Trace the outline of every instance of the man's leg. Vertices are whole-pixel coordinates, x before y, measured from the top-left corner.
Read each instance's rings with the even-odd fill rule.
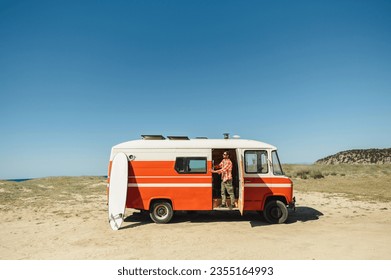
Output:
[[[232,180],[228,180],[227,182],[226,180],[225,186],[230,197],[231,203],[231,207],[234,208],[235,206],[235,198],[232,182]]]
[[[221,205],[225,206],[226,204],[226,196],[225,191],[226,187],[225,186],[225,182],[222,181],[221,184],[221,194],[222,200]]]

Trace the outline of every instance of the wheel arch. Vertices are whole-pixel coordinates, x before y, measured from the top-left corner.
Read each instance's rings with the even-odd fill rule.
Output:
[[[166,197],[154,197],[150,199],[148,205],[148,209],[145,210],[150,210],[152,205],[156,202],[159,201],[163,202],[167,202],[171,204],[172,209],[175,210],[173,202],[171,199],[172,198]]]
[[[288,201],[284,195],[279,195],[271,194],[267,196],[266,196],[262,204],[262,210],[264,209],[267,203],[273,200],[278,200],[282,202],[286,205],[288,204],[287,201]]]

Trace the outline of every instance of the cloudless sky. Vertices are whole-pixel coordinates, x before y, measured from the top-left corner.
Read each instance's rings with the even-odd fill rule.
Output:
[[[311,163],[322,157],[347,149],[391,147],[391,1],[222,1],[169,1],[72,1],[36,1],[0,0],[0,179],[73,175],[106,175],[111,146],[122,142],[140,138],[141,134],[186,135],[219,138],[226,132],[239,135],[243,138],[263,141],[277,146],[282,163]]]

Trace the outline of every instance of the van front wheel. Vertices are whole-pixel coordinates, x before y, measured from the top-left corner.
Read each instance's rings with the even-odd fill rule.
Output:
[[[170,203],[166,201],[157,201],[152,204],[152,206],[150,210],[150,218],[156,223],[168,223],[171,219],[173,216],[173,211],[172,207]]]
[[[287,220],[288,216],[288,212],[287,208],[285,204],[279,200],[270,200],[266,205],[264,209],[263,214],[264,217],[269,223],[274,224],[279,224],[283,223]]]

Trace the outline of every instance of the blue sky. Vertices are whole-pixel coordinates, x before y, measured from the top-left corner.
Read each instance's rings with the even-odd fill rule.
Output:
[[[139,1],[0,1],[0,178],[21,178],[68,175],[106,175],[110,148],[117,143],[140,138],[141,134],[185,135],[218,138],[225,132],[277,145],[282,163],[311,163],[320,158],[344,150],[358,148],[382,148],[391,146],[391,1]]]

